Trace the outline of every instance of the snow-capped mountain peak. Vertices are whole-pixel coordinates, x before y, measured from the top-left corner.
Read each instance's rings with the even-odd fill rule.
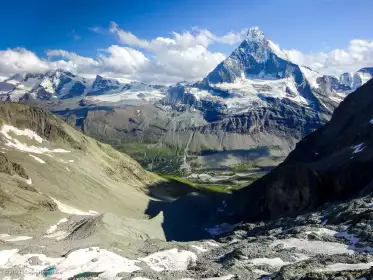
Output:
[[[266,40],[266,38],[264,32],[256,26],[254,27],[249,28],[247,35],[246,40],[253,42],[262,42]]]
[[[244,42],[242,46],[245,45],[245,51],[251,54],[255,58],[257,62],[265,62],[269,57],[271,53],[284,60],[289,60],[285,52],[276,44],[272,41],[267,38],[262,30],[257,27],[251,27],[248,31],[247,35]]]
[[[70,72],[69,71],[58,68],[59,69],[53,70],[48,72],[48,76],[54,76],[59,78],[59,77],[63,76],[67,76],[71,78],[77,77],[72,73]]]
[[[249,78],[272,79],[281,79],[289,76],[291,72],[294,72],[296,66],[289,61],[285,52],[280,49],[280,47],[271,41],[265,36],[264,32],[257,27],[253,27],[248,30],[247,36],[237,49],[224,61],[216,67],[217,68],[207,76],[205,81],[211,84],[222,83],[226,82],[231,83],[243,77]]]
[[[225,60],[221,63],[211,72],[207,76],[202,83],[202,89],[206,91],[216,91],[215,95],[225,95],[224,103],[226,103],[228,108],[237,108],[245,107],[245,111],[250,110],[259,106],[271,106],[277,102],[282,102],[286,104],[290,102],[297,104],[297,106],[307,107],[314,111],[331,113],[334,108],[344,97],[348,93],[347,88],[339,84],[338,79],[329,76],[325,76],[308,68],[292,63],[288,58],[287,54],[277,45],[266,37],[263,31],[256,27],[250,28],[246,37],[237,49]],[[235,98],[234,106],[227,104]]]
[[[269,57],[269,52],[271,51],[269,47],[269,42],[265,36],[263,31],[262,31],[257,27],[253,27],[251,28],[250,28],[244,41],[241,45],[239,49],[244,53],[249,54],[259,63],[261,63],[267,61]]]
[[[107,79],[99,75],[97,75],[92,85],[91,92],[90,91],[89,95],[98,95],[108,91],[119,90],[121,86],[121,85],[118,80]]]
[[[120,84],[118,80],[110,79],[105,78],[99,75],[97,75],[94,82],[93,83],[92,87],[93,89],[97,89],[102,87],[119,86]]]

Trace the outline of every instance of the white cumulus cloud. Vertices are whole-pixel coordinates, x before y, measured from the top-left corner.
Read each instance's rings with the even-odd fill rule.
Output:
[[[311,68],[325,74],[338,75],[345,72],[354,72],[364,67],[373,67],[373,41],[355,39],[350,41],[349,45],[344,49],[335,49],[329,52],[322,52],[305,54],[295,49],[285,51],[291,61],[297,64],[309,66]]]
[[[218,41],[232,44],[242,40],[242,32],[238,35],[233,33],[220,37],[214,35],[210,32],[206,30],[200,30],[195,28],[191,31],[186,31],[182,33],[172,32],[171,37],[160,37],[150,40],[142,39],[131,33],[120,28],[116,23],[112,23],[110,27],[110,32],[116,35],[121,43],[129,46],[145,50],[153,54],[152,60],[147,70],[141,74],[147,78],[153,73],[158,76],[167,77],[170,81],[185,80],[198,80],[203,78],[221,62],[225,59],[225,55],[219,52],[212,52],[207,49],[209,45]]]
[[[94,59],[89,57],[84,57],[74,53],[63,50],[47,50],[47,56],[51,59],[56,57],[63,59],[50,62],[51,68],[59,68],[63,69],[87,76],[99,74],[114,77],[118,77],[121,75],[125,75],[130,76],[135,74],[147,65],[148,59],[141,52],[131,48],[112,45]]]
[[[22,48],[16,48],[14,49],[0,50],[0,75],[9,76],[10,74],[14,74],[18,72],[43,72],[48,70],[49,66],[47,62],[41,59],[34,53],[26,49]]]
[[[150,51],[157,52],[169,49],[179,49],[177,50],[193,48],[197,46],[202,46],[206,48],[213,43],[229,44],[232,45],[242,42],[247,33],[247,29],[244,29],[237,33],[231,32],[222,36],[218,36],[205,29],[194,28],[190,31],[184,31],[183,33],[173,32],[171,34],[171,38],[165,37],[158,37],[151,40],[147,40],[139,38],[134,34],[128,31],[122,29],[113,21],[110,26],[110,32],[117,35],[120,42],[129,46],[142,48]]]

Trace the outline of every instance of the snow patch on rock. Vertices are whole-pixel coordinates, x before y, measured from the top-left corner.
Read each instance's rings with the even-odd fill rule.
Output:
[[[202,246],[196,245],[191,245],[191,248],[193,248],[199,252],[202,253],[210,251]]]
[[[0,268],[3,269],[18,267],[22,268],[25,275],[23,279],[39,279],[38,275],[40,271],[51,265],[56,266],[56,272],[53,276],[57,279],[67,279],[77,274],[89,271],[92,272],[103,272],[99,275],[104,279],[117,279],[117,274],[123,272],[129,273],[142,269],[136,266],[137,260],[131,260],[106,250],[95,247],[92,248],[82,249],[74,251],[69,254],[64,258],[50,258],[42,254],[29,254],[21,255],[17,249],[0,251]],[[36,256],[42,263],[37,265],[30,264],[29,259]]]
[[[18,136],[23,136],[27,137],[32,140],[34,140],[41,144],[42,143],[47,141],[43,139],[33,131],[26,129],[22,130],[12,126],[8,125],[3,125],[0,131],[0,133],[4,135],[7,141],[5,144],[6,146],[11,147],[24,152],[39,154],[50,153],[69,153],[69,151],[62,149],[54,149],[52,150],[48,148],[44,147],[39,147],[32,145],[30,146],[24,143],[22,143],[17,139],[13,138],[9,133],[14,133]]]
[[[0,234],[0,240],[7,242],[12,242],[23,241],[32,239],[32,237],[28,236],[14,236],[7,234]]]
[[[349,270],[354,270],[371,269],[369,268],[373,267],[373,262],[368,262],[370,263],[359,263],[355,264],[343,263],[337,263],[325,266],[326,267],[316,270],[316,272],[333,272]]]
[[[70,233],[69,233],[65,231],[56,231],[56,232],[43,236],[46,238],[52,239],[56,239],[58,241],[62,240],[67,237]]]
[[[29,154],[29,156],[30,156],[36,160],[38,162],[42,164],[45,164],[46,162],[40,158],[36,156]]]
[[[289,264],[289,262],[285,262],[280,258],[255,258],[257,259],[253,259],[249,260],[249,265],[257,266],[264,265],[268,265],[274,267],[279,267],[279,268],[285,265]]]
[[[51,198],[57,205],[59,210],[64,213],[74,215],[88,216],[86,215],[93,216],[99,214],[98,212],[90,210],[91,211],[85,212],[80,210],[73,207],[67,205],[51,197]]]
[[[66,218],[62,218],[64,219],[59,220],[57,224],[51,226],[46,232],[47,234],[51,234],[51,233],[55,232],[60,224],[65,223],[68,221]]]
[[[336,231],[325,228],[319,228],[319,229],[312,231],[306,231],[305,234],[315,234],[323,236],[322,235],[334,236],[339,233]]]
[[[195,253],[188,251],[184,250],[180,250],[180,251],[176,248],[168,250],[154,253],[146,257],[138,259],[144,262],[153,270],[158,272],[165,271],[180,271],[185,270],[192,266],[196,265],[197,257]]]
[[[353,254],[354,250],[351,249],[349,245],[338,243],[319,241],[312,241],[303,239],[293,238],[283,239],[275,241],[269,246],[274,247],[278,245],[282,245],[286,248],[296,248],[300,250],[304,250],[312,254],[322,254],[326,255],[341,254]]]
[[[32,140],[34,140],[40,143],[41,143],[43,142],[43,138],[33,131],[29,129],[19,129],[13,126],[4,124],[2,127],[0,132],[9,140],[10,140],[14,139],[9,135],[9,133],[13,133],[19,136],[23,136],[27,137]]]

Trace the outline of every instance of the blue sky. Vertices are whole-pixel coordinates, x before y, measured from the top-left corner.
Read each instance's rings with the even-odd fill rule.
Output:
[[[295,49],[305,54],[321,52],[329,52],[335,49],[346,49],[352,39],[373,40],[372,18],[373,0],[357,0],[353,2],[346,0],[271,0],[190,0],[186,1],[166,0],[138,0],[134,1],[116,0],[66,0],[62,1],[28,0],[1,2],[2,15],[0,19],[0,50],[12,49],[21,47],[33,52],[42,59],[46,57],[45,51],[55,49],[73,52],[85,57],[96,57],[99,50],[103,50],[112,45],[127,45],[118,41],[118,37],[108,31],[111,22],[115,22],[120,28],[145,40],[151,40],[157,37],[172,37],[171,31],[182,33],[195,27],[208,30],[219,37],[230,32],[238,32],[250,26],[259,26],[270,39],[285,49]],[[239,44],[225,44],[213,43],[206,48],[210,51],[227,55]],[[155,55],[146,50],[141,50],[150,59]],[[100,27],[102,32],[92,32],[91,27]]]

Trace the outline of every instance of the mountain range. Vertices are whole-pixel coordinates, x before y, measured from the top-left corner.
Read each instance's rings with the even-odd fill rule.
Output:
[[[120,83],[119,81],[111,79],[106,79],[99,75],[97,75],[95,79],[88,79],[75,75],[70,72],[61,69],[57,69],[43,74],[33,74],[27,73],[21,74],[17,74],[7,79],[0,83],[0,99],[6,101],[14,101],[16,102],[30,99],[41,100],[61,100],[73,98],[81,98],[91,96],[95,96],[104,94],[117,93],[121,92],[125,94],[130,88],[134,86],[140,90],[146,91],[148,89],[157,89],[160,93],[164,87],[158,86],[147,85],[143,83],[136,82],[128,83]]]
[[[353,74],[345,73],[338,78],[321,74],[309,68],[292,63],[285,52],[265,36],[259,28],[254,27],[249,29],[246,37],[236,50],[201,81],[193,84],[185,82],[170,86],[152,85],[139,82],[122,83],[117,80],[109,79],[97,75],[95,79],[87,79],[60,69],[41,74],[18,74],[0,83],[0,99],[38,105],[48,109],[88,135],[112,145],[136,158],[147,169],[160,172],[209,174],[211,170],[223,170],[230,172],[233,168],[250,164],[263,171],[275,166],[285,158],[299,140],[328,121],[333,111],[348,94],[362,85],[372,76],[373,68],[364,68]]]
[[[373,145],[373,68],[364,68],[353,74],[346,73],[337,78],[320,74],[306,67],[292,63],[284,52],[257,28],[251,28],[240,46],[200,82],[194,83],[181,82],[171,86],[151,85],[135,81],[126,83],[98,76],[94,79],[87,79],[59,69],[42,74],[20,73],[0,83],[1,98],[0,105],[0,279],[112,279],[133,280],[172,279],[239,280],[373,279],[373,198],[372,189]]]

